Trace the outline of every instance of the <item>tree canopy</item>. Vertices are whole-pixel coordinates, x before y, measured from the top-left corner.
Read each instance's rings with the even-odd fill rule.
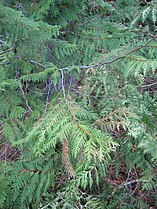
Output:
[[[17,0],[0,0],[0,141],[0,208],[9,209],[62,209],[141,209],[157,208],[157,88],[157,0],[35,0],[31,1]]]

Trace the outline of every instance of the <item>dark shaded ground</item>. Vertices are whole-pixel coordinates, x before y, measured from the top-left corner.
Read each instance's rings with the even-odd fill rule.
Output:
[[[19,159],[21,155],[21,153],[17,148],[12,146],[12,145],[8,143],[4,143],[0,145],[0,160],[7,161],[14,161]]]

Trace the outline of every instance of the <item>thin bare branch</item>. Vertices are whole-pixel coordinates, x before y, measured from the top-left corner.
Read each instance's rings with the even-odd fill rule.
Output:
[[[141,86],[142,88],[149,87],[156,85],[157,85],[157,82],[155,82],[153,83]]]

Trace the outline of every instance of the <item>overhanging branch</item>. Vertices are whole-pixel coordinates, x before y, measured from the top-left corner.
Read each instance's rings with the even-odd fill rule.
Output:
[[[118,60],[122,59],[135,52],[147,47],[149,47],[149,43],[150,43],[157,38],[157,35],[155,35],[155,36],[145,43],[145,44],[135,48],[123,55],[115,58],[113,59],[108,61],[104,60],[104,61],[99,63],[95,65],[86,65],[76,66],[77,67],[80,69],[87,69],[94,68],[94,69],[98,67],[114,63],[115,62]],[[32,64],[35,64],[43,68],[46,68],[47,66],[35,61],[28,61]],[[75,66],[68,66],[69,67],[65,67],[58,70],[62,71],[67,70]]]
[[[113,63],[118,60],[121,59],[122,59],[131,54],[142,49],[146,47],[149,47],[148,44],[157,38],[157,35],[156,35],[147,42],[145,42],[147,43],[141,46],[137,47],[134,49],[121,56],[115,58],[109,61],[104,61],[97,64],[96,65],[78,66],[79,69],[83,69],[96,68],[101,66],[106,65]],[[63,70],[61,71],[66,70],[67,70],[73,67],[74,66],[68,66],[70,67],[66,67],[59,70]]]

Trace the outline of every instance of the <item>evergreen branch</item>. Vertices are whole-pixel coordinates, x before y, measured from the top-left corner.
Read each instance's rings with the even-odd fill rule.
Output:
[[[84,133],[86,133],[84,134],[90,137],[91,138],[95,138],[93,137],[85,130],[77,123],[77,121],[76,117],[73,112],[70,106],[69,102],[66,98],[65,90],[64,83],[64,73],[62,69],[60,69],[61,73],[62,83],[62,90],[64,98],[65,101],[67,106],[72,118],[72,120],[79,129]]]
[[[85,134],[86,136],[90,136],[89,137],[94,139],[94,137],[88,132],[81,127],[76,121],[76,120],[73,119],[73,121],[79,129],[79,130]]]
[[[147,45],[157,38],[157,35],[156,35],[143,45],[140,46],[135,48],[132,50],[121,56],[115,58],[109,61],[104,61],[99,63],[95,65],[84,65],[76,66],[80,69],[91,69],[89,68],[93,69],[92,68],[94,69],[98,67],[101,67],[102,66],[111,64],[117,61],[118,60],[125,58],[129,55],[142,49],[148,47],[152,47]],[[45,69],[46,67],[47,69],[47,66],[40,63],[36,61],[31,60],[29,61],[31,64],[35,64]],[[69,67],[60,68],[59,70],[62,72],[68,70],[73,67],[75,66],[67,66]],[[11,63],[7,63],[5,64],[9,64]]]
[[[129,55],[142,49],[148,47],[152,47],[147,45],[157,38],[157,35],[156,35],[143,45],[140,46],[135,48],[132,50],[121,56],[115,58],[109,61],[104,61],[99,63],[95,65],[84,65],[76,66],[80,69],[87,69],[100,67],[104,65],[108,65],[113,63],[117,61],[118,60],[125,58]],[[36,61],[30,60],[29,61],[31,64],[35,64],[43,68],[47,68],[47,66],[40,63]],[[68,70],[73,67],[75,66],[69,66],[67,67],[61,68],[58,70],[62,71],[60,72]]]
[[[134,49],[121,56],[115,58],[109,61],[104,61],[99,63],[95,65],[87,66],[78,66],[78,68],[83,69],[95,68],[105,65],[111,64],[120,59],[122,59],[131,54],[142,49],[146,47],[150,47],[147,45],[157,38],[157,35],[155,36],[147,42],[145,42],[147,43]],[[70,67],[66,67],[59,70],[67,70],[71,68],[72,68],[72,66],[68,66]]]
[[[94,38],[90,36],[86,36],[78,33],[70,32],[72,34],[77,35],[84,38],[92,40],[103,40],[116,39],[121,38],[117,36],[109,36],[104,38],[94,37]]]

